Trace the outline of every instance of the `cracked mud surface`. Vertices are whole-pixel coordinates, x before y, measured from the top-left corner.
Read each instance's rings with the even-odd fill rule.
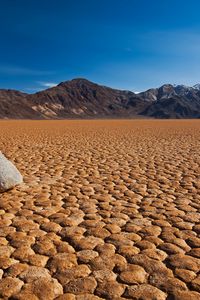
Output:
[[[129,120],[110,121],[100,120],[98,121],[0,121],[0,149],[8,158],[12,160],[24,176],[24,184],[0,195],[0,278],[0,299],[59,300],[127,299],[182,300],[200,300],[200,152],[200,121],[188,120],[181,121]]]

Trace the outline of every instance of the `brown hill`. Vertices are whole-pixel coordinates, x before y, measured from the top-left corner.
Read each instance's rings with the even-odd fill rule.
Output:
[[[122,117],[135,116],[143,110],[147,105],[146,101],[142,99],[132,92],[113,89],[93,83],[85,79],[74,79],[74,80],[63,82],[57,86],[35,94],[30,96],[32,103],[34,103],[33,109],[47,118],[60,118],[77,117],[81,118],[90,117]]]
[[[32,107],[31,101],[29,99],[29,95],[18,91],[12,90],[6,90],[0,89],[0,118],[3,119],[7,119],[5,118],[12,119],[37,119],[42,117],[39,113],[35,111]]]

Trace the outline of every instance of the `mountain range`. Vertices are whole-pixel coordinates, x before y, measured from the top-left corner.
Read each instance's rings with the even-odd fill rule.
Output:
[[[200,85],[198,84],[192,87],[181,85],[176,85],[166,84],[158,88],[153,88],[137,94],[130,91],[114,89],[94,83],[82,78],[62,82],[56,86],[33,94],[28,94],[14,90],[0,89],[0,119],[54,119],[77,118],[167,118],[200,118]]]

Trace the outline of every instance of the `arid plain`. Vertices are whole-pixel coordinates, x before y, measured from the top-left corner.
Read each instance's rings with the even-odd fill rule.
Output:
[[[18,168],[24,177],[24,184],[0,195],[0,274],[3,278],[0,282],[0,299],[59,300],[127,299],[154,300],[200,300],[200,130],[200,120],[90,120],[44,121],[0,121],[0,149]]]

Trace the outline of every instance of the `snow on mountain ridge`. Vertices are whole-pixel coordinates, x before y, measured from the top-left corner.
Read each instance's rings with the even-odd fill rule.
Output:
[[[200,90],[200,84],[196,84],[192,87],[195,89],[196,89]]]

